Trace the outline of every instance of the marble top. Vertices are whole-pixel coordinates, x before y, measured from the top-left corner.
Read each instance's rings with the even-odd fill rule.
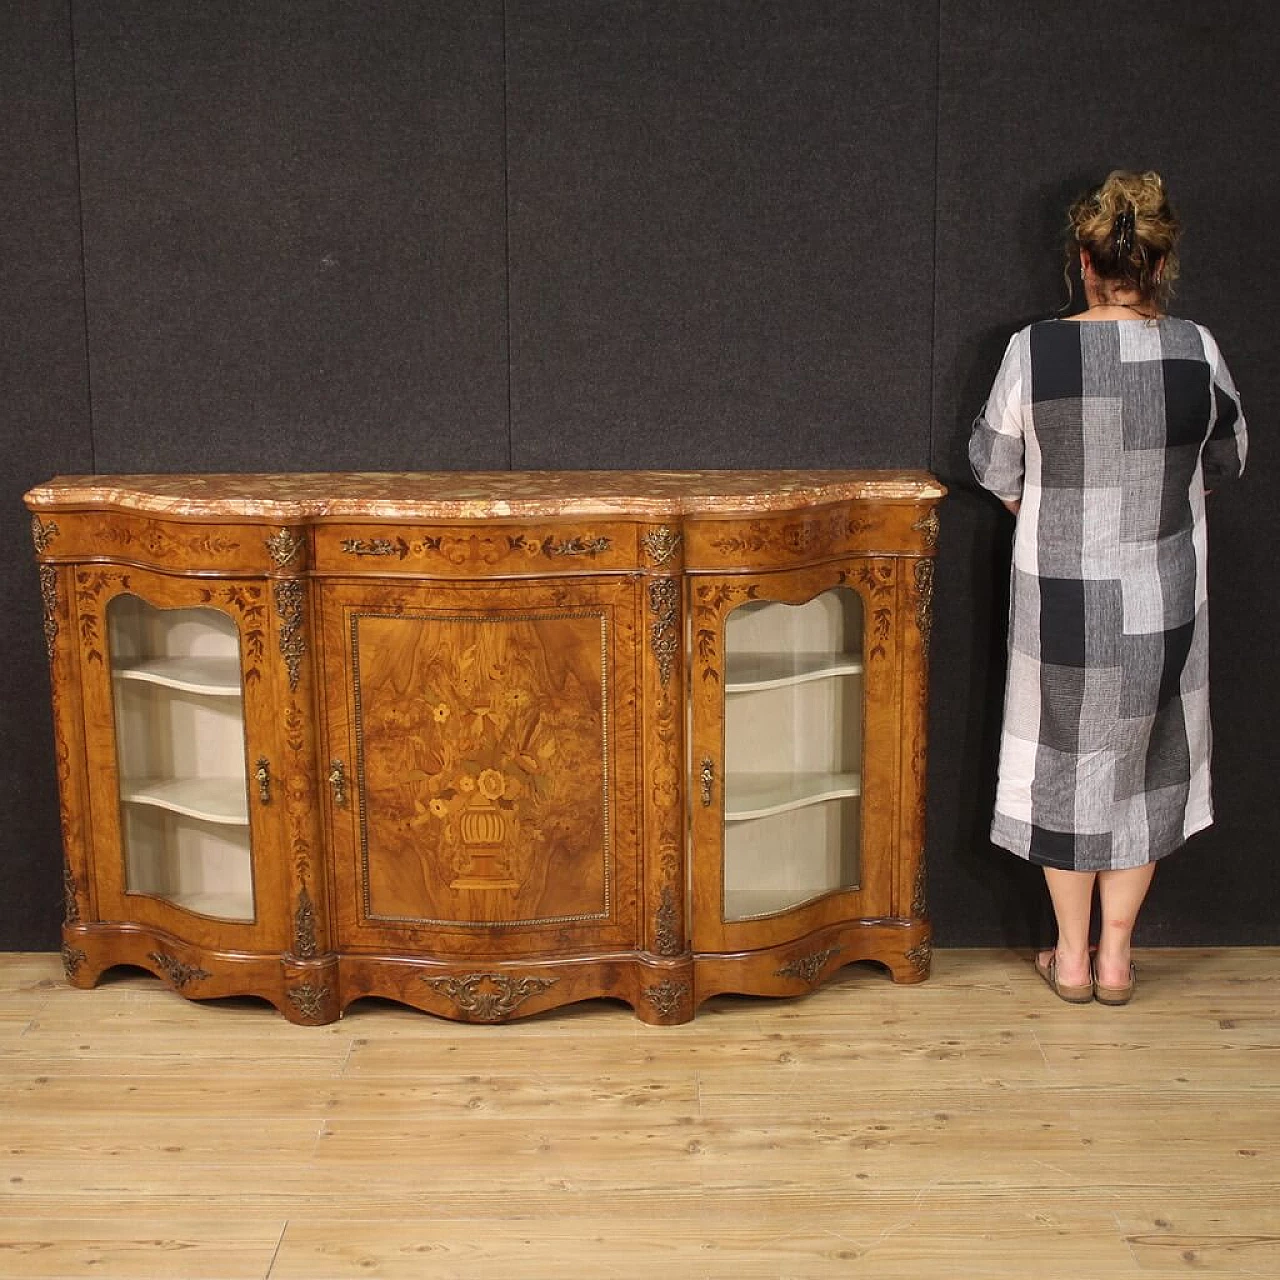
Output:
[[[665,518],[688,513],[746,513],[793,509],[851,499],[916,500],[941,498],[947,490],[927,472],[907,470],[705,470],[697,471],[580,471],[373,473],[194,474],[60,476],[32,489],[24,499],[33,510],[117,509],[184,517],[263,518],[284,522],[330,518],[419,520],[567,516],[633,516]]]

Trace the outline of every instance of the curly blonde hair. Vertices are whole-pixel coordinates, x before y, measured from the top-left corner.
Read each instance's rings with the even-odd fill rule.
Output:
[[[1138,291],[1142,298],[1163,307],[1169,299],[1180,270],[1176,248],[1182,228],[1170,204],[1161,176],[1154,171],[1138,172],[1115,170],[1102,182],[1075,201],[1068,212],[1066,235],[1067,279],[1070,293],[1070,267],[1082,249],[1089,253],[1094,270],[1101,279]]]

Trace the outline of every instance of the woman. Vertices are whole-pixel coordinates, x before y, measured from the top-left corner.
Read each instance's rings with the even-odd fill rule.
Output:
[[[1036,968],[1059,997],[1072,1003],[1127,1004],[1135,988],[1131,935],[1158,861],[1212,822],[1207,672],[1205,493],[1243,470],[1247,436],[1235,388],[1214,339],[1202,326],[1164,314],[1176,272],[1179,229],[1158,174],[1116,171],[1069,210],[1068,267],[1078,258],[1087,308],[1081,315],[1031,324],[1012,337],[987,402],[974,425],[969,454],[975,475],[1016,517],[1010,599],[1009,663],[992,842],[1043,867],[1059,931],[1056,947],[1037,956]],[[1101,903],[1100,935],[1092,962],[1088,948],[1094,889]]]

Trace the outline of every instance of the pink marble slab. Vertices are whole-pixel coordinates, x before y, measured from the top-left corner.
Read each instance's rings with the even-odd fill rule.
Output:
[[[418,520],[508,517],[611,516],[669,517],[689,513],[750,513],[792,509],[851,499],[912,500],[940,498],[947,490],[926,471],[842,470],[707,470],[703,471],[603,471],[113,475],[56,477],[26,494],[26,503],[34,510],[108,508],[185,517],[265,518],[281,522],[335,518]]]

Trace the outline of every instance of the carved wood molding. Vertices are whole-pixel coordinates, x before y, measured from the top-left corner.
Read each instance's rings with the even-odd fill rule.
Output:
[[[64,970],[68,978],[74,978],[80,967],[87,959],[86,953],[80,949],[71,947],[67,944],[63,944],[61,951]]]
[[[77,894],[78,888],[76,879],[69,865],[64,865],[63,881],[64,891],[64,919],[67,924],[79,923],[81,918]]]
[[[294,918],[294,940],[293,945],[294,955],[300,959],[314,959],[318,952],[316,933],[316,922],[314,906],[305,885],[300,892]]]
[[[913,531],[920,532],[923,536],[925,548],[931,551],[935,549],[937,545],[940,525],[940,519],[936,508],[931,508],[928,512],[911,526]]]
[[[32,533],[33,541],[37,554],[44,554],[53,540],[60,532],[59,526],[53,520],[44,525],[37,514],[32,516]]]
[[[677,930],[677,911],[674,893],[671,884],[664,884],[661,893],[660,903],[655,914],[655,947],[658,955],[676,955],[683,949]]]
[[[304,544],[303,539],[288,528],[282,528],[264,541],[272,561],[280,568],[285,568],[298,555]]]
[[[304,588],[302,582],[296,579],[288,579],[276,583],[274,587],[276,609],[281,622],[279,646],[285,664],[290,691],[296,691],[301,675],[301,663],[306,651],[306,643],[302,632]]]
[[[932,942],[927,940],[905,952],[905,957],[918,973],[927,976],[931,967],[932,955]]]
[[[931,634],[934,573],[934,561],[925,559],[916,560],[914,570],[917,594],[916,621],[921,637],[921,645],[923,660],[928,661]]]
[[[667,526],[660,526],[646,532],[641,538],[641,545],[655,567],[664,567],[675,555],[683,542],[683,534]]]
[[[331,989],[326,986],[308,983],[303,983],[286,989],[285,995],[304,1018],[316,1019],[322,1016],[324,1007],[331,995]]]
[[[477,1021],[499,1021],[508,1016],[527,999],[548,989],[557,983],[558,979],[527,976],[518,976],[490,972],[423,979],[427,985],[452,1000],[459,1009]]]
[[[679,610],[679,582],[673,578],[659,578],[649,584],[649,608],[654,617],[650,629],[651,646],[658,665],[660,682],[664,689],[669,684],[679,646],[678,614]]]
[[[842,948],[837,945],[798,958],[784,965],[775,971],[775,976],[787,978],[798,978],[813,986],[826,965]]]
[[[923,851],[922,851],[917,865],[913,889],[913,895],[910,909],[913,917],[921,920],[927,913],[927,873]]]
[[[55,655],[57,638],[59,630],[57,615],[59,606],[58,575],[56,568],[49,565],[41,565],[39,572],[43,611],[43,630],[49,662],[53,661]]]
[[[147,952],[147,958],[157,965],[177,989],[181,990],[190,983],[206,979],[213,975],[197,966],[185,964],[169,954],[158,951]]]
[[[644,994],[663,1018],[673,1017],[678,1013],[690,990],[688,983],[663,980],[662,982],[644,988]]]
[[[370,539],[345,539],[341,541],[340,546],[343,553],[356,556],[385,556],[398,555],[402,560],[408,553],[408,545],[403,539],[374,538]]]
[[[612,545],[609,537],[574,537],[558,543],[548,538],[540,548],[544,554],[551,556],[569,556],[584,555],[590,557],[607,552]]]

